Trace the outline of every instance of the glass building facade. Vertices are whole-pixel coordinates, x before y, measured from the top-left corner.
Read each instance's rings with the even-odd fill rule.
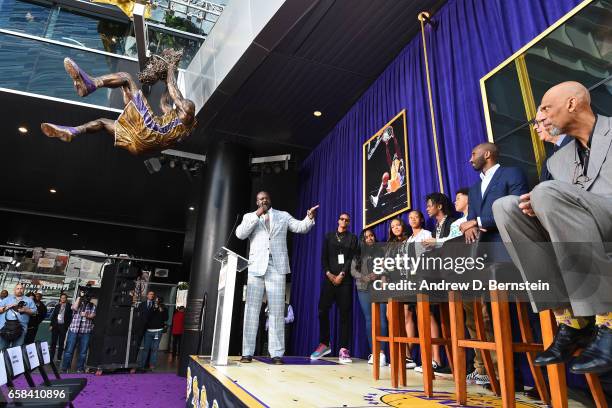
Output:
[[[3,74],[0,78],[0,87],[71,100],[76,100],[102,106],[123,109],[123,104],[120,93],[109,90],[94,93],[84,100],[75,94],[71,80],[66,75],[63,68],[63,58],[69,57],[77,61],[82,68],[93,75],[100,75],[123,70],[135,76],[139,69],[137,58],[137,48],[133,23],[125,16],[107,12],[112,6],[92,4],[87,10],[78,8],[79,2],[50,3],[19,0],[0,0],[0,69]],[[183,49],[183,56],[179,68],[186,68],[201,46],[223,9],[223,5],[197,0],[164,0],[164,4],[155,8],[151,19],[147,21],[148,50],[155,55],[167,48]],[[200,10],[211,10],[207,14]]]

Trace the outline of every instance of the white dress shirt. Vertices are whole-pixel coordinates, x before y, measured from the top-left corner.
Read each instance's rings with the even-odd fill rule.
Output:
[[[481,182],[481,197],[484,197],[484,195],[495,173],[500,166],[500,164],[496,164],[489,169],[485,172],[481,172],[480,174]],[[481,217],[477,217],[477,222],[479,227],[482,227],[481,221]]]
[[[556,142],[555,143],[556,146],[559,147],[561,146],[561,144],[565,138],[566,136],[567,138],[566,134],[560,134]]]
[[[496,164],[486,171],[486,173],[482,172],[480,173],[480,177],[482,181],[481,184],[481,197],[484,197],[484,195],[489,184],[495,173],[500,166],[499,164]]]

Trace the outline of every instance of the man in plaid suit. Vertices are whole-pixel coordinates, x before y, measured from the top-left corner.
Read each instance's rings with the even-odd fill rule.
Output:
[[[240,239],[249,238],[250,246],[246,306],[243,332],[242,363],[250,363],[254,352],[260,312],[265,287],[269,308],[269,352],[275,364],[282,364],[282,357],[284,353],[284,311],[285,289],[285,275],[290,273],[286,236],[288,230],[295,233],[307,233],[315,223],[314,219],[318,205],[308,210],[307,215],[303,220],[299,221],[286,212],[272,209],[270,197],[267,192],[262,191],[257,194],[256,203],[258,207],[257,211],[245,214],[241,223],[236,230],[236,236]]]

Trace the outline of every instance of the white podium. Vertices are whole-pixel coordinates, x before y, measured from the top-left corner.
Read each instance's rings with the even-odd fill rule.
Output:
[[[229,345],[235,288],[236,273],[245,270],[248,266],[248,260],[232,251],[224,247],[222,247],[213,258],[221,264],[219,279],[214,331],[211,358],[211,365],[228,365],[228,360]]]

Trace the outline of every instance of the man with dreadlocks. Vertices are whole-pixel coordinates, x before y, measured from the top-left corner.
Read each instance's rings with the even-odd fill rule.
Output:
[[[155,151],[161,151],[186,138],[196,126],[195,105],[192,101],[184,98],[176,85],[175,70],[182,53],[165,49],[161,56],[153,56],[139,76],[140,82],[151,85],[159,80],[166,81],[167,88],[161,98],[160,105],[163,115],[157,116],[153,113],[146,99],[129,74],[124,72],[115,73],[98,77],[91,77],[86,73],[70,58],[65,58],[64,63],[65,69],[72,79],[77,93],[83,97],[102,87],[111,88],[121,88],[125,105],[124,109],[116,121],[102,118],[74,127],[42,123],[41,130],[46,136],[56,138],[69,143],[74,137],[87,133],[93,133],[104,130],[115,138],[115,146],[123,148],[135,155]]]

